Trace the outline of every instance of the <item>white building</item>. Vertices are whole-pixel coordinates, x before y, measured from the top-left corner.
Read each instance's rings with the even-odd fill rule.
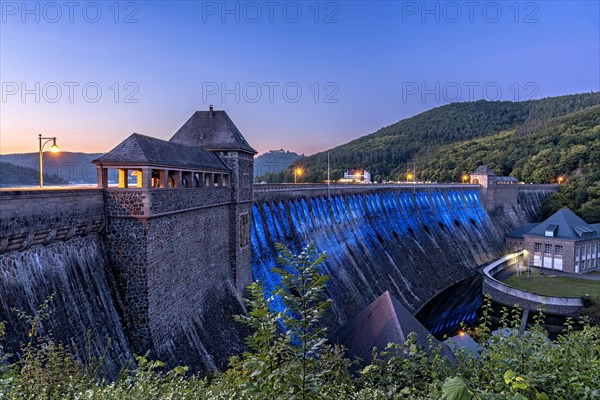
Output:
[[[368,171],[364,170],[357,170],[355,171],[346,171],[343,178],[338,182],[345,183],[353,183],[357,182],[364,183],[371,183],[371,175]]]

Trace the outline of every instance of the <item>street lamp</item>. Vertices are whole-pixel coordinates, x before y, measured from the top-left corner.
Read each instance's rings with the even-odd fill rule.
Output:
[[[53,144],[49,150],[53,153],[57,153],[60,151],[58,146],[56,144],[56,137],[49,138],[45,138],[39,133],[39,163],[40,185],[40,189],[44,188],[43,187],[43,147],[52,140]]]
[[[301,175],[302,175],[303,171],[302,168],[296,168],[294,172],[294,181],[295,185],[297,182],[297,177]]]
[[[468,180],[469,176],[466,174],[465,173],[462,177],[463,183],[466,183]]]
[[[558,183],[561,184],[564,182],[565,178],[563,176],[559,176],[558,179]]]
[[[414,175],[413,174],[409,172],[407,175],[407,182],[408,182],[414,179]]]

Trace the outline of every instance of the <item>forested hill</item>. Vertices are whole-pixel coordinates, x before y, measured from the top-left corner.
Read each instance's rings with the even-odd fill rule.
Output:
[[[282,171],[296,161],[303,157],[302,155],[281,149],[282,150],[271,150],[254,158],[254,177],[257,178],[267,174],[275,174]]]
[[[520,135],[536,132],[553,123],[553,119],[600,104],[600,93],[586,93],[519,102],[482,100],[474,102],[455,103],[436,108],[388,126],[370,134],[330,150],[331,179],[339,179],[346,170],[359,168],[368,170],[375,180],[404,180],[408,167],[412,168],[413,161],[431,159],[438,150],[450,144],[488,136],[512,129]],[[322,152],[296,162],[293,167],[301,163],[307,174],[305,180],[313,182],[326,180],[327,152]],[[417,165],[417,179],[432,180],[430,177],[419,174],[419,165]]]
[[[5,187],[16,187],[26,185],[26,186],[39,185],[39,170],[23,166],[20,166],[8,163],[0,162],[0,188]],[[44,176],[44,185],[66,184],[68,182],[56,175],[49,175],[45,173]]]
[[[421,155],[415,159],[418,168],[417,173],[434,181],[457,181],[462,174],[474,170],[478,165],[485,164],[492,168],[498,174],[516,176],[520,181],[539,183],[556,182],[561,175],[566,181],[547,205],[544,215],[545,217],[563,207],[570,208],[590,223],[600,223],[600,104],[562,117],[553,118],[544,122],[545,126],[529,131],[523,131],[520,127],[480,138],[444,146],[429,156]]]
[[[45,152],[43,156],[43,166],[45,174],[54,175],[60,180],[55,183],[63,183],[88,184],[96,182],[96,167],[90,162],[103,154],[101,153],[86,153],[62,151],[58,153]],[[9,163],[15,166],[22,167],[22,170],[10,169],[12,174],[10,178],[3,178],[2,181],[7,185],[15,185],[30,184],[29,172],[35,170],[39,171],[39,152],[31,153],[8,154],[0,155],[0,162],[5,163]],[[115,173],[111,173],[111,178],[116,179]],[[21,171],[18,175],[15,171]],[[31,175],[35,178],[35,174]]]

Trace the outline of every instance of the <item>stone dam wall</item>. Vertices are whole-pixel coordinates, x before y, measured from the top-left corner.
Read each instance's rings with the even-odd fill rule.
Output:
[[[30,327],[26,321],[19,319],[15,309],[33,316],[50,296],[54,296],[50,306],[51,314],[48,319],[40,322],[38,328],[40,334],[45,335],[51,332],[55,338],[73,350],[83,362],[89,353],[97,357],[102,355],[110,342],[106,356],[107,363],[110,368],[109,375],[114,376],[127,359],[133,356],[112,296],[106,248],[101,232],[105,223],[102,190],[49,190],[45,191],[0,191],[0,240],[5,244],[0,250],[0,321],[6,322],[5,351],[18,356],[21,351],[21,345],[27,343]],[[88,344],[88,332],[91,336]]]
[[[503,237],[505,232],[527,222],[536,221],[542,206],[552,192],[547,189],[527,189],[520,193],[518,204],[507,204],[493,212],[493,218],[484,210],[476,185],[433,186],[415,189],[408,187],[371,188],[368,184],[350,191],[317,189],[301,192],[293,190],[255,193],[252,233],[253,276],[266,282],[267,290],[272,288],[279,282],[270,269],[275,266],[277,256],[274,243],[281,242],[296,252],[312,241],[321,252],[327,252],[328,256],[323,270],[331,276],[328,286],[328,293],[334,300],[332,328],[338,328],[387,289],[413,312],[445,288],[476,273],[478,267],[500,257],[503,251]]]
[[[229,193],[214,193],[218,198],[205,204],[200,193],[190,189],[143,198],[133,189],[118,201],[109,191],[90,190],[0,191],[0,320],[7,321],[6,351],[19,355],[19,343],[27,342],[27,323],[19,320],[13,308],[32,315],[52,293],[52,316],[40,324],[42,334],[52,331],[55,338],[73,348],[82,360],[87,359],[87,332],[92,334],[92,354],[102,355],[109,337],[112,342],[106,357],[113,375],[133,353],[148,352],[170,365],[191,364],[195,370],[208,371],[226,365],[228,356],[242,351],[244,331],[230,316],[244,311],[231,262],[230,238],[241,239],[231,219],[243,215],[229,199]],[[252,278],[264,280],[269,289],[277,283],[270,270],[276,261],[275,242],[282,242],[296,252],[310,242],[329,254],[324,269],[331,277],[327,293],[336,301],[329,323],[334,330],[387,289],[414,312],[442,289],[476,272],[477,267],[501,255],[503,232],[525,222],[535,221],[541,207],[552,191],[542,188],[519,191],[519,204],[508,204],[488,214],[482,206],[477,188],[471,184],[422,188],[372,187],[329,190],[255,191],[249,217]]]

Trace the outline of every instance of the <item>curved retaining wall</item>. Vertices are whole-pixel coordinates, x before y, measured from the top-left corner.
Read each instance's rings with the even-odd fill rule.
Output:
[[[482,289],[484,294],[489,294],[495,302],[511,307],[517,305],[525,310],[534,311],[540,310],[548,314],[563,316],[568,316],[577,315],[583,306],[581,299],[569,297],[564,297],[546,296],[527,291],[521,290],[507,285],[495,279],[494,276],[508,267],[514,264],[514,260],[523,255],[522,251],[504,257],[492,263],[484,268],[482,272],[484,276],[483,287]]]

